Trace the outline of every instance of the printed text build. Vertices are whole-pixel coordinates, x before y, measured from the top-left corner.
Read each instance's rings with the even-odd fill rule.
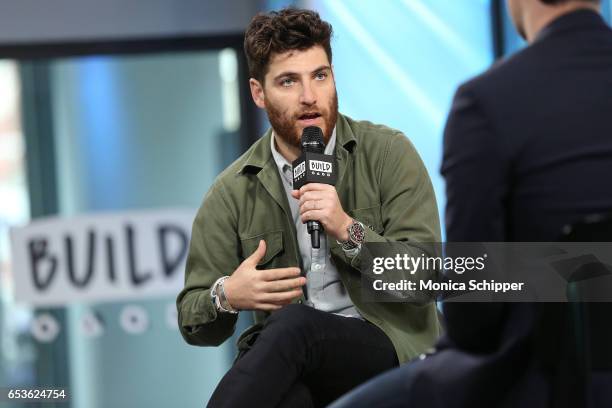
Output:
[[[85,215],[72,218],[48,218],[36,221],[25,227],[12,230],[13,276],[16,300],[38,306],[50,306],[82,301],[87,302],[141,298],[177,294],[183,284],[183,273],[193,215],[192,210],[159,210],[151,211]]]

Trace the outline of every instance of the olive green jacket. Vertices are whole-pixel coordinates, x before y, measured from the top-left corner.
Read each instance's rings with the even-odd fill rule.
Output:
[[[231,274],[245,258],[254,252],[260,239],[266,240],[267,252],[257,268],[267,269],[302,265],[294,224],[284,188],[270,149],[271,129],[243,155],[220,174],[205,197],[194,221],[185,277],[185,287],[177,298],[179,328],[189,345],[218,346],[233,334],[237,315],[216,312],[210,295],[210,287],[219,277]],[[337,137],[335,153],[338,164],[337,192],[343,208],[350,216],[367,226],[365,242],[409,241],[426,243],[441,242],[437,207],[430,179],[422,162],[413,146],[401,132],[365,121],[357,121],[339,114],[336,127]],[[363,317],[383,330],[391,340],[401,363],[410,360],[432,346],[440,331],[435,304],[384,303],[361,301],[360,257],[349,258],[334,240],[329,240],[331,257],[354,304]],[[248,346],[269,313],[257,311],[255,315],[256,326],[247,330],[238,341],[240,350]]]

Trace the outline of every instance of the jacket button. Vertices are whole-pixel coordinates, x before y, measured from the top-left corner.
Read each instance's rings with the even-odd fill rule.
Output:
[[[302,304],[303,302],[300,298],[297,302],[298,304]]]

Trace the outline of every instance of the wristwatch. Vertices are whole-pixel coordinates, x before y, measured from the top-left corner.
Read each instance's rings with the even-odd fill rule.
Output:
[[[348,240],[343,242],[337,241],[341,246],[343,250],[348,251],[352,250],[356,248],[360,248],[365,239],[365,226],[359,221],[354,220],[349,226],[347,230],[348,232]]]
[[[228,301],[224,291],[224,281],[230,276],[223,276],[216,281],[211,288],[211,297],[215,306],[218,311],[226,313],[236,314],[239,312],[231,306]]]

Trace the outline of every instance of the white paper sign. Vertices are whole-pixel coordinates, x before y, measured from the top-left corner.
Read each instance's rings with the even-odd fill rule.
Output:
[[[33,338],[42,343],[51,343],[56,339],[60,332],[60,328],[59,324],[56,319],[52,315],[47,313],[44,313],[39,315],[34,318],[30,327]]]
[[[123,308],[120,314],[120,325],[127,333],[135,335],[144,333],[149,328],[149,319],[147,311],[142,306],[132,305],[128,305]]]
[[[105,330],[105,326],[102,318],[99,313],[92,311],[86,311],[81,317],[80,324],[81,322],[81,331],[84,336],[88,338],[96,338],[100,337],[104,334]]]
[[[115,300],[129,300],[165,296],[176,296],[184,285],[184,268],[195,210],[157,210],[86,215],[69,218],[54,217],[36,220],[26,227],[11,229],[11,244],[16,300],[35,306],[59,306],[74,302],[93,302]]]

